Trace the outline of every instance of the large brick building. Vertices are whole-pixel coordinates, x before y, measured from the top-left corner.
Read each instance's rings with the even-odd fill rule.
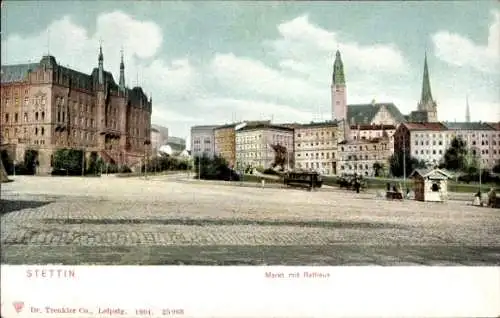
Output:
[[[105,162],[133,166],[139,162],[150,152],[150,140],[152,101],[139,86],[130,89],[125,86],[125,79],[123,57],[121,62],[119,84],[115,82],[111,73],[104,70],[104,58],[100,47],[97,67],[88,75],[57,64],[54,56],[44,56],[39,63],[1,66],[1,117],[0,142],[3,149],[8,149],[17,162],[22,161],[25,151],[29,149],[37,151],[37,173],[50,173],[53,153],[60,148],[84,149],[87,155],[94,150]]]

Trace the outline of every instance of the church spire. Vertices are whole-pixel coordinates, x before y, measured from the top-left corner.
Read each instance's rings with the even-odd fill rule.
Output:
[[[468,124],[470,121],[470,109],[468,99],[468,94],[466,97],[466,109],[465,120]]]
[[[99,46],[98,65],[98,82],[99,84],[103,84],[104,83],[103,79],[104,75],[103,76],[104,71],[103,66],[103,58],[102,45],[102,41],[101,39]]]
[[[345,85],[345,79],[343,65],[340,52],[341,51],[337,50],[333,67],[333,76],[332,81],[333,85]]]
[[[124,68],[125,70],[124,62],[123,51],[123,47],[121,50],[121,57],[120,68],[120,72],[119,85],[122,89],[125,88],[125,79]]]
[[[427,59],[427,55],[425,52],[424,67],[423,79],[422,88],[421,101],[420,101],[422,105],[428,104],[432,104],[433,100],[431,90],[429,75]]]

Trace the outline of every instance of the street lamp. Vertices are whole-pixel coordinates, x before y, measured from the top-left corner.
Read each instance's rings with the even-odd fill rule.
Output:
[[[404,190],[403,188],[403,193],[406,193],[406,139],[404,133],[403,134],[403,184]]]

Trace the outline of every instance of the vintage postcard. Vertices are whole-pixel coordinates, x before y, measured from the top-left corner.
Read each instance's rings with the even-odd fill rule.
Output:
[[[500,262],[500,8],[496,1],[442,2],[176,1],[1,1],[1,70],[0,159],[1,266],[27,265],[22,279],[55,277],[72,280],[80,265],[180,265],[197,270],[194,265],[226,267],[237,265],[263,266],[261,276],[269,280],[298,278],[324,282],[335,276],[331,266],[498,266]],[[33,310],[29,315],[92,315],[78,309],[49,311],[16,298],[11,313]],[[186,316],[181,305],[167,308],[170,316]],[[112,307],[97,312],[103,315],[127,315]],[[309,266],[298,271],[270,266]],[[301,314],[320,317],[320,311]],[[135,315],[148,315],[144,307]]]

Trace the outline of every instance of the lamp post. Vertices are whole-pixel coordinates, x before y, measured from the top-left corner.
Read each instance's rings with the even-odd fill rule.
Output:
[[[406,193],[406,141],[404,133],[403,135],[403,189],[403,193]]]
[[[82,177],[84,177],[85,171],[85,150],[86,149],[82,148],[82,160],[81,164],[82,168],[81,169]]]
[[[481,160],[483,159],[479,158],[478,160],[479,172],[479,192],[481,192],[482,174],[481,167]]]
[[[199,156],[198,159],[198,180],[201,180],[201,156]]]

